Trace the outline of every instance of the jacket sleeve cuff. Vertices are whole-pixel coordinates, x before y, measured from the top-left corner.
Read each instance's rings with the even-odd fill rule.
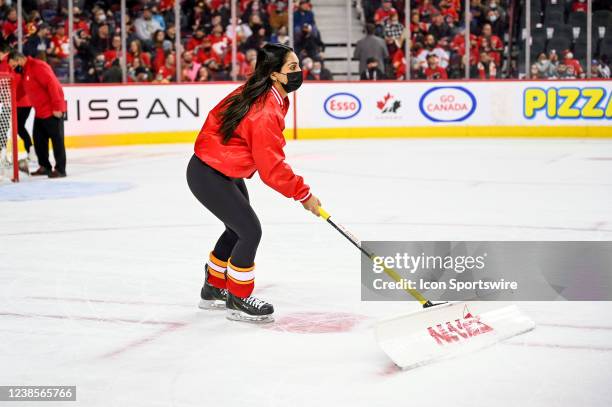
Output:
[[[309,199],[312,195],[310,191],[307,191],[305,196],[301,198],[297,198],[297,197],[294,199],[300,202],[303,202]]]

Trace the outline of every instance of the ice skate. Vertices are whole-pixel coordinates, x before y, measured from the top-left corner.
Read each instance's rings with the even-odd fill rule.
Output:
[[[227,293],[227,289],[221,289],[213,286],[208,283],[208,264],[205,267],[205,281],[203,286],[201,290],[201,298],[198,307],[202,309],[211,310],[221,310],[226,308]]]
[[[226,319],[237,321],[257,323],[268,323],[274,321],[273,314],[274,310],[272,305],[260,299],[251,296],[244,298],[237,297],[228,292],[226,305],[227,309]]]

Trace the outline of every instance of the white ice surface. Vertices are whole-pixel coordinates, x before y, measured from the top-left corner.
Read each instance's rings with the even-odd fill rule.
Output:
[[[366,303],[360,301],[359,253],[329,226],[255,179],[246,182],[265,233],[258,253],[256,294],[275,304],[277,324],[268,328],[226,321],[223,314],[197,310],[203,261],[222,230],[221,224],[201,207],[188,190],[184,175],[192,146],[186,145],[71,150],[68,154],[68,178],[60,180],[28,180],[16,186],[0,186],[0,385],[77,385],[78,401],[67,406],[239,406],[510,406],[609,406],[612,399],[612,303],[519,303],[520,308],[538,323],[536,330],[485,350],[406,372],[397,372],[374,342],[371,326],[377,318],[419,309],[414,303]],[[605,140],[338,140],[288,142],[288,162],[305,178],[331,214],[363,240],[612,240],[612,142]],[[75,188],[87,197],[74,197]]]

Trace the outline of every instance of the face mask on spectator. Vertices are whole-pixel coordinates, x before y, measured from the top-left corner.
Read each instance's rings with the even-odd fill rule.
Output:
[[[493,14],[489,16],[489,19],[491,22],[495,22],[497,19],[497,15]]]
[[[321,70],[322,69],[313,69],[312,72],[314,74],[320,74]]]
[[[106,15],[101,13],[101,14],[96,15],[96,21],[99,23],[105,22],[106,20]]]

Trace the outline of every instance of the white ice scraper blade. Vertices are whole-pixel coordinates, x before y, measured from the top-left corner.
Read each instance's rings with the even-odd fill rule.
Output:
[[[530,331],[535,327],[534,321],[522,314],[516,305],[492,302],[472,302],[468,301],[431,307],[419,312],[395,317],[379,321],[375,327],[375,335],[380,346],[393,362],[403,369],[418,367],[436,360],[452,357],[486,347],[508,338]]]

